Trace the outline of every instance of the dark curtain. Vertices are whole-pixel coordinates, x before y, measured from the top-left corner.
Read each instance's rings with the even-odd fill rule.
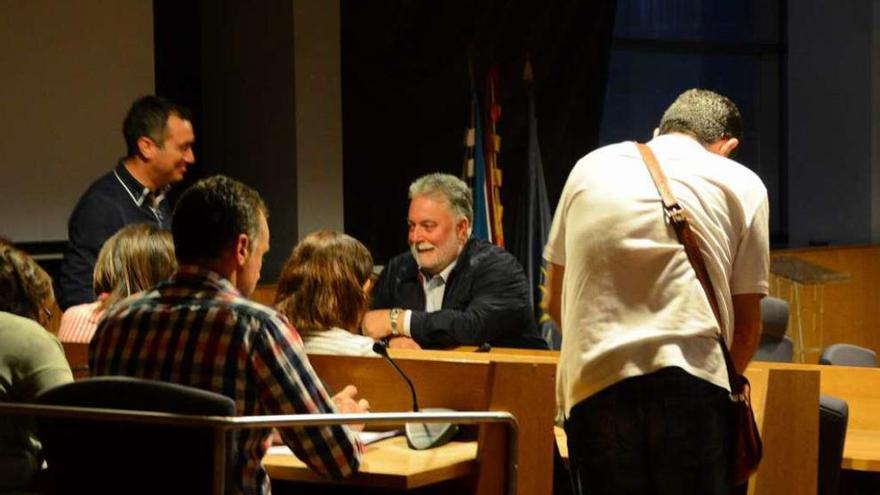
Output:
[[[341,41],[345,220],[346,230],[369,246],[379,264],[406,248],[407,184],[422,174],[438,171],[460,175],[464,156],[463,135],[468,119],[469,86],[468,63],[471,59],[480,98],[485,98],[485,74],[493,64],[501,71],[498,98],[503,109],[498,129],[502,142],[498,163],[505,174],[501,191],[504,211],[505,238],[514,237],[516,203],[520,201],[526,174],[528,123],[527,91],[522,79],[525,56],[530,56],[534,70],[538,127],[550,201],[554,209],[568,172],[576,160],[597,146],[616,0],[576,1],[500,0],[427,2],[414,0],[341,0]]]

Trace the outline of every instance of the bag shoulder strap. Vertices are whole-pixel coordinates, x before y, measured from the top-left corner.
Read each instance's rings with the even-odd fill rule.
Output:
[[[721,321],[719,304],[703,257],[689,223],[686,211],[679,203],[669,187],[668,181],[653,152],[648,146],[642,143],[635,143],[661,197],[667,221],[672,225],[678,239],[684,247],[687,256],[707,297],[719,327],[717,339],[722,349],[728,373],[732,393],[737,393],[740,388],[738,380],[733,379],[737,374],[733,365],[731,356],[721,334]]]

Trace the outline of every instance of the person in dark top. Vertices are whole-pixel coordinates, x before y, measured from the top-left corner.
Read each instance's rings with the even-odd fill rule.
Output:
[[[461,345],[481,345],[486,343],[497,347],[546,348],[546,344],[539,334],[533,317],[525,275],[521,266],[511,254],[480,239],[470,237],[473,205],[471,192],[465,183],[456,177],[446,174],[431,174],[415,180],[409,188],[410,205],[408,217],[410,251],[392,258],[381,274],[372,293],[372,310],[363,318],[362,331],[375,339],[391,338],[391,345],[437,348]]]
[[[170,208],[164,196],[170,185],[182,180],[187,169],[195,160],[193,146],[195,138],[190,115],[186,109],[161,97],[145,96],[135,101],[126,116],[123,125],[123,132],[127,147],[127,156],[121,160],[114,169],[94,182],[80,198],[69,220],[68,227],[69,246],[62,261],[58,286],[60,308],[65,309],[71,306],[94,301],[92,278],[97,255],[104,242],[118,230],[127,224],[148,223],[167,229],[170,225]]]

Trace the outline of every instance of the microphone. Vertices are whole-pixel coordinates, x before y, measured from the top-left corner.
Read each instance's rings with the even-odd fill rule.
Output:
[[[458,431],[458,426],[450,423],[405,423],[405,435],[409,448],[416,450],[424,450],[440,446],[450,441]],[[413,412],[419,412],[415,387],[410,379],[388,354],[387,345],[384,341],[376,341],[373,346],[373,351],[385,358],[405,381],[409,388],[412,396]],[[420,410],[424,412],[451,412],[451,409],[441,408],[429,408]]]

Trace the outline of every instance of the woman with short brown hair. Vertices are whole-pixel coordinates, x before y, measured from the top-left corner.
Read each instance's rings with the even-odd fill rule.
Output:
[[[294,248],[281,273],[276,294],[276,308],[285,314],[303,338],[306,353],[374,356],[372,349],[374,340],[358,333],[363,316],[369,308],[369,292],[372,282],[373,260],[368,250],[357,240],[343,233],[325,230],[311,233]]]

